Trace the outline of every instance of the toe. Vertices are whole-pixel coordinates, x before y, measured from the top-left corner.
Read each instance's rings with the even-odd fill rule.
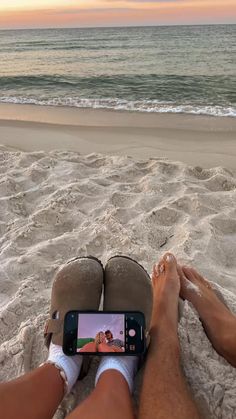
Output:
[[[203,278],[200,275],[194,268],[190,267],[185,267],[185,268],[188,272],[190,276],[196,280],[199,280],[201,283]]]
[[[165,271],[165,264],[163,258],[158,264],[157,270],[158,268],[158,274],[160,275],[164,273]]]
[[[194,268],[186,267],[188,266],[183,266],[182,269],[184,273],[184,274],[188,280],[197,285],[200,286],[202,285],[207,288],[210,289],[212,288],[209,282],[202,277]]]
[[[152,281],[155,281],[165,270],[165,266],[163,260],[162,260],[158,263],[154,264],[152,274]]]
[[[178,271],[180,276],[181,287],[180,294],[181,298],[185,299],[186,297],[189,301],[193,302],[196,298],[197,297],[201,295],[201,288],[200,283],[192,269],[186,266],[182,266],[181,268],[180,266]]]
[[[178,264],[177,265],[177,271],[180,277],[183,278],[184,276],[183,269],[182,271],[182,266]]]
[[[196,283],[196,278],[194,273],[190,267],[186,266],[182,266],[182,271],[184,275],[187,279],[188,280],[194,283],[195,281]]]
[[[174,255],[170,253],[166,253],[163,258],[164,265],[165,267],[165,271],[168,273],[177,273],[177,263],[176,259]]]
[[[188,280],[183,271],[183,269],[181,265],[177,264],[177,270],[180,280],[181,287],[180,291],[180,295],[182,299],[185,299],[186,297],[186,289],[187,291],[189,281]]]
[[[158,277],[159,273],[158,272],[158,264],[154,264],[153,267],[151,277],[152,281],[155,281]]]
[[[177,264],[177,271],[180,278],[181,282],[185,283],[187,280],[187,279],[184,273],[181,265]]]
[[[211,288],[211,286],[209,282],[203,277],[193,268],[189,268],[189,270],[190,270],[192,274],[195,278],[197,280],[207,287],[207,288]]]

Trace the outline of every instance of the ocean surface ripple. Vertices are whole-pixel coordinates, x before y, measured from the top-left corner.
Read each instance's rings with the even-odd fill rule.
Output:
[[[42,105],[116,109],[130,111],[187,113],[236,117],[236,25],[212,25],[210,26],[187,26],[83,29],[67,29],[0,31],[0,102],[9,103]]]

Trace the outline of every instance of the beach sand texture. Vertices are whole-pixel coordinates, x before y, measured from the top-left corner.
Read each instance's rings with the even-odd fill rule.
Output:
[[[0,231],[1,235],[0,272],[0,381],[9,380],[34,368],[44,361],[47,353],[43,341],[43,330],[49,307],[50,294],[53,277],[59,266],[75,256],[93,254],[104,262],[118,252],[136,258],[150,273],[153,265],[166,250],[171,251],[183,262],[191,264],[209,279],[215,282],[230,308],[236,313],[236,178],[229,170],[218,167],[207,169],[189,166],[179,162],[156,158],[138,161],[128,157],[97,154],[82,155],[76,151],[20,152],[0,146]],[[179,330],[184,370],[195,397],[207,418],[232,419],[236,417],[236,370],[214,351],[206,336],[200,320],[190,304],[183,302]],[[66,413],[89,393],[93,387],[95,371],[98,361],[94,360],[90,373],[84,380],[76,385],[71,395],[66,398],[56,415],[57,419],[65,417]]]

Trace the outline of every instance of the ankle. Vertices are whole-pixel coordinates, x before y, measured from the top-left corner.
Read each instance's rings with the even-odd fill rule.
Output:
[[[112,369],[107,369],[109,370],[106,370],[102,373],[97,381],[96,386],[104,395],[104,398],[107,393],[106,389],[109,388],[109,398],[111,397],[114,392],[115,397],[117,394],[117,387],[124,385],[128,386],[128,384],[122,373],[120,371]]]
[[[220,333],[220,337],[218,339],[219,351],[227,361],[235,367],[236,367],[236,317],[233,315],[228,319],[227,324],[225,321],[225,327],[221,329]]]
[[[164,306],[161,311],[161,307],[155,308],[153,310],[151,322],[150,333],[153,337],[154,339],[157,334],[159,336],[163,334],[163,335],[166,339],[167,332],[177,338],[178,324],[178,304],[177,304],[173,307],[172,305],[172,310],[167,310]]]
[[[56,368],[60,370],[60,374],[65,382],[65,393],[69,393],[76,381],[78,377],[82,364],[83,358],[81,355],[77,355],[69,357],[64,354],[60,345],[56,345],[51,342],[50,344],[48,358],[45,364],[53,364]]]
[[[106,356],[102,358],[98,369],[95,380],[95,385],[99,384],[100,378],[104,376],[105,372],[111,371],[118,372],[126,381],[129,387],[131,394],[133,390],[133,385],[134,377],[137,371],[138,367],[138,356]]]
[[[229,340],[229,336],[236,332],[236,316],[225,307],[223,307],[223,310],[216,310],[218,309],[207,311],[207,307],[203,315],[201,312],[201,318],[205,326],[213,341],[216,339],[221,343],[227,342]]]

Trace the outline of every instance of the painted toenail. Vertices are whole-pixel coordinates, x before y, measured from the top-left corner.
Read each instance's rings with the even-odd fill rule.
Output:
[[[173,255],[167,255],[166,258],[167,263],[168,262],[172,262],[174,259]]]

